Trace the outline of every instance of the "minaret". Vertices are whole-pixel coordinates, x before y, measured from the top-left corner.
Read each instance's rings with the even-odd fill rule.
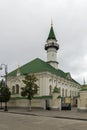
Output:
[[[52,66],[57,69],[58,69],[57,55],[57,51],[59,48],[59,46],[57,42],[57,39],[56,39],[53,27],[53,25],[51,22],[51,26],[49,34],[46,42],[48,43],[46,44],[45,45],[45,49],[47,52],[47,62]]]

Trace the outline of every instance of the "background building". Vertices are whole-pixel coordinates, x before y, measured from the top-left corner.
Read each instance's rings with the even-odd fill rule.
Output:
[[[79,92],[78,103],[78,110],[81,111],[87,111],[87,83],[86,85],[84,80],[84,83],[81,87],[81,88]]]

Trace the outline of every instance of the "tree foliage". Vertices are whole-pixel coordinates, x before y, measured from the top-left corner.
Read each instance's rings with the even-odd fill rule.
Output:
[[[8,87],[6,85],[5,87],[5,82],[2,80],[0,83],[0,102],[8,102],[9,101],[11,96],[11,92],[10,92]]]
[[[58,89],[56,85],[53,90],[53,93],[60,93],[60,89],[59,88]]]
[[[31,107],[31,101],[34,95],[37,94],[38,89],[38,85],[36,83],[37,79],[34,74],[30,75],[26,75],[24,80],[23,81],[25,85],[26,86],[20,89],[22,89],[21,94],[22,96],[27,97],[27,99],[31,100],[30,101],[30,107]],[[30,108],[30,109],[31,109],[31,108]]]
[[[3,102],[8,102],[9,101],[11,96],[11,92],[10,92],[8,87],[2,87],[2,98]]]

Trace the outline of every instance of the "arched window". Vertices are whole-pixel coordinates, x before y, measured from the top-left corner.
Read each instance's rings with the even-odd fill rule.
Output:
[[[65,91],[65,97],[67,97],[67,88]]]
[[[70,89],[70,95],[72,98],[72,91]]]
[[[64,87],[62,90],[62,97],[64,97]]]
[[[49,82],[50,85],[52,85],[52,79],[50,79]]]
[[[15,86],[12,86],[12,94],[15,94]]]
[[[19,86],[20,85],[16,84],[16,94],[19,94]]]
[[[50,84],[49,89],[49,95],[53,94],[52,93],[52,86]]]

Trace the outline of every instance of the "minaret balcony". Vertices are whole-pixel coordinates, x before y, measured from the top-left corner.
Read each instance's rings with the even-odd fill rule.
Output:
[[[51,42],[53,43],[49,43],[45,44],[45,50],[47,50],[48,48],[52,48],[51,47],[56,49],[57,51],[59,49],[59,45],[57,43]]]

